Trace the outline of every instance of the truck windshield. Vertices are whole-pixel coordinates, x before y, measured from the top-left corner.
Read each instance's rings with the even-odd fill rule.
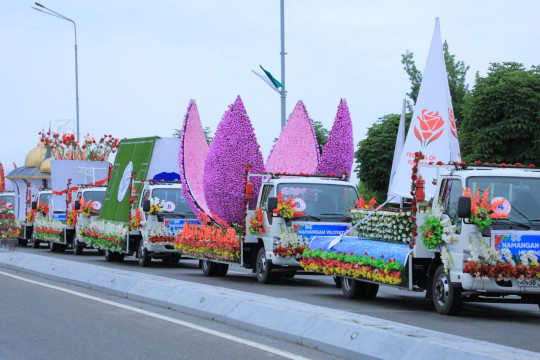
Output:
[[[292,197],[295,205],[295,210],[306,213],[306,215],[317,217],[334,216],[346,216],[350,214],[350,208],[353,207],[358,199],[358,195],[356,190],[353,186],[330,184],[311,184],[283,183],[278,185],[277,191],[283,195],[284,200]]]
[[[92,207],[93,209],[92,213],[97,214],[99,214],[100,210],[101,210],[104,199],[105,193],[105,191],[85,191],[83,195],[84,197],[85,202],[87,202],[91,200]]]
[[[194,215],[194,214],[186,200],[183,195],[181,189],[175,188],[160,188],[152,190],[152,197],[165,201],[165,204],[163,214],[165,217],[167,214],[190,215]]]
[[[53,197],[52,193],[41,193],[39,196],[39,201],[43,204],[47,203],[49,207],[51,205],[52,195]]]
[[[484,190],[489,189],[489,195],[488,204],[495,202],[500,203],[495,210],[495,212],[507,214],[509,215],[508,219],[515,221],[528,223],[535,220],[540,221],[540,179],[536,178],[510,177],[472,177],[467,179],[467,185],[471,190],[472,195],[478,189],[480,193],[480,198],[483,194]],[[494,219],[495,222],[504,220],[498,220]]]

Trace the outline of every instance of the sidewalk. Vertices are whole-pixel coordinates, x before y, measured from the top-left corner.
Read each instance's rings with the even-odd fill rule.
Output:
[[[12,269],[101,291],[123,297],[171,308],[182,312],[215,320],[282,339],[315,347],[333,354],[350,358],[357,358],[359,354],[386,359],[430,359],[436,354],[437,359],[538,359],[540,354],[487,342],[474,340],[357,314],[302,303],[295,301],[184,281],[70,261],[19,252],[0,252],[0,267]]]

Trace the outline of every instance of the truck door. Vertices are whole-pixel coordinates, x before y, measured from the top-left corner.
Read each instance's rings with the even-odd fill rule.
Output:
[[[266,218],[266,222],[269,224],[272,224],[273,215],[272,214],[268,212],[267,205],[267,201],[269,197],[273,194],[274,185],[269,184],[265,184],[262,189],[261,194],[259,201],[259,206],[261,206]]]

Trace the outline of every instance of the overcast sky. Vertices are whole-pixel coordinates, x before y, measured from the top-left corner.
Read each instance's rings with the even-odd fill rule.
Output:
[[[203,124],[214,131],[228,105],[241,95],[255,130],[265,159],[280,130],[280,97],[251,71],[261,64],[280,80],[280,0],[254,1],[243,0],[213,1],[151,0],[95,0],[91,1],[41,0],[42,4],[74,20],[77,25],[80,113],[80,132],[98,136],[111,134],[117,137],[170,136],[181,124],[190,98],[196,99]],[[413,52],[418,68],[423,71],[436,19],[440,18],[442,39],[448,41],[451,53],[470,66],[468,81],[472,89],[475,72],[485,75],[491,62],[517,61],[528,67],[540,64],[539,27],[540,0],[513,1],[485,0],[427,1],[285,0],[285,24],[287,117],[298,100],[303,100],[312,119],[322,121],[326,127],[331,128],[340,98],[347,98],[353,122],[355,144],[365,137],[367,129],[382,115],[401,112],[402,100],[410,89],[408,77],[402,68],[401,56],[407,49]],[[69,128],[74,129],[75,101],[74,38],[72,23],[32,10],[33,0],[3,0],[0,9],[0,44],[2,48],[0,64],[0,162],[15,162],[21,167],[28,151],[37,144],[39,130],[50,125],[53,131],[70,119]]]

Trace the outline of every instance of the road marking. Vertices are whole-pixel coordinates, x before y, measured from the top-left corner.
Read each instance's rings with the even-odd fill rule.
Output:
[[[198,325],[149,311],[103,299],[90,295],[57,286],[39,282],[15,275],[0,271],[0,274],[6,276],[33,284],[64,292],[73,295],[131,311],[173,323],[199,331],[252,347],[293,360],[310,360],[310,359],[302,356],[281,350],[276,348],[252,341],[218,331]]]

